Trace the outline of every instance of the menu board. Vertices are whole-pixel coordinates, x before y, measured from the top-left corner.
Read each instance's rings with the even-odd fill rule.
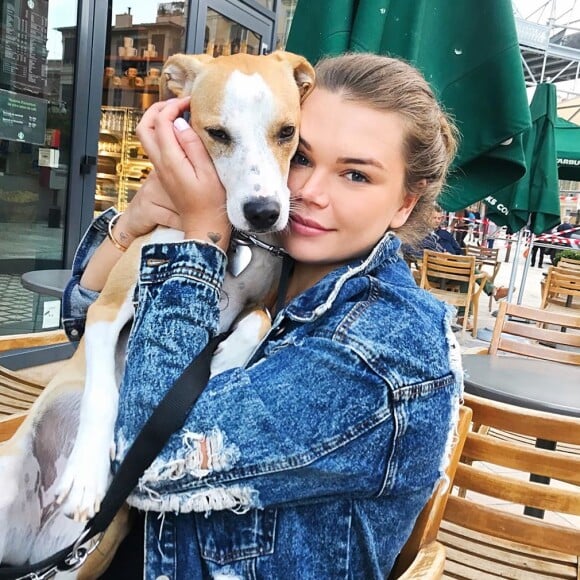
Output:
[[[47,47],[48,0],[1,0],[0,5],[2,19],[0,29],[0,82],[4,87],[21,92],[26,92],[35,94],[44,93],[47,77]]]
[[[34,144],[44,144],[47,120],[47,100],[0,89],[0,139],[19,141]]]

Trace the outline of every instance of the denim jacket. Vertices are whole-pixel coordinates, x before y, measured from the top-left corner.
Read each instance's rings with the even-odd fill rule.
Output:
[[[129,504],[146,511],[145,578],[263,578],[267,579],[386,578],[417,517],[445,467],[462,387],[462,377],[459,348],[450,329],[450,314],[445,305],[417,287],[399,252],[400,240],[388,233],[367,257],[339,268],[290,302],[275,318],[272,329],[244,368],[231,369],[212,378],[180,431],[173,435],[129,498]],[[227,258],[218,248],[191,240],[178,243],[146,245],[142,251],[137,310],[131,335],[116,427],[117,460],[122,456],[162,396],[217,330],[219,312],[218,301]],[[111,211],[96,220],[80,245],[64,300],[65,324],[69,333],[81,334],[85,310],[95,295],[78,286],[81,273],[90,255],[102,240]],[[202,470],[200,443],[203,438],[207,444],[208,465]]]

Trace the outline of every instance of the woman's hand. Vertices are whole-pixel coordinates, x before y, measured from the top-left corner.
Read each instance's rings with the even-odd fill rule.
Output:
[[[145,113],[137,128],[137,135],[153,164],[159,182],[170,201],[169,206],[179,216],[180,226],[186,237],[212,242],[225,250],[228,246],[231,228],[227,218],[225,207],[225,191],[217,175],[212,161],[199,137],[180,115],[189,108],[189,98],[180,98],[154,104]]]
[[[180,216],[175,207],[170,196],[166,193],[156,172],[152,170],[139,189],[123,214],[117,221],[114,228],[115,236],[120,243],[127,247],[135,238],[148,233],[159,225],[181,230],[181,221]]]

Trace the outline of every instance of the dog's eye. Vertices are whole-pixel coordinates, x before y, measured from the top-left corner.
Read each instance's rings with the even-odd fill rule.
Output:
[[[206,130],[210,137],[221,143],[225,144],[229,144],[231,142],[231,138],[225,130],[217,128],[207,128]]]
[[[291,125],[290,125],[282,127],[279,133],[278,138],[281,140],[286,141],[284,140],[289,140],[294,136],[295,132],[295,127]]]

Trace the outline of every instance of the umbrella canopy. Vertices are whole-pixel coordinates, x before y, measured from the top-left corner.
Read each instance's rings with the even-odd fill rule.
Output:
[[[456,170],[449,181],[449,186],[440,199],[440,204],[447,210],[461,209],[518,180],[525,172],[521,133],[531,125],[518,43],[511,4],[508,0],[464,0],[452,2],[443,0],[299,0],[288,39],[287,50],[300,53],[313,62],[325,55],[336,55],[349,51],[365,51],[402,57],[419,68],[430,83],[447,111],[453,116],[461,134],[460,149],[454,165]]]
[[[511,232],[518,231],[530,222],[530,229],[536,234],[542,233],[556,226],[561,221],[555,135],[557,101],[555,85],[547,83],[537,85],[530,107],[532,126],[523,136],[527,169],[526,173],[520,181],[485,200],[489,207],[488,216],[499,225],[507,225]]]
[[[557,117],[555,127],[555,134],[558,170],[559,179],[566,180],[580,181],[580,126],[577,125],[565,119]]]

